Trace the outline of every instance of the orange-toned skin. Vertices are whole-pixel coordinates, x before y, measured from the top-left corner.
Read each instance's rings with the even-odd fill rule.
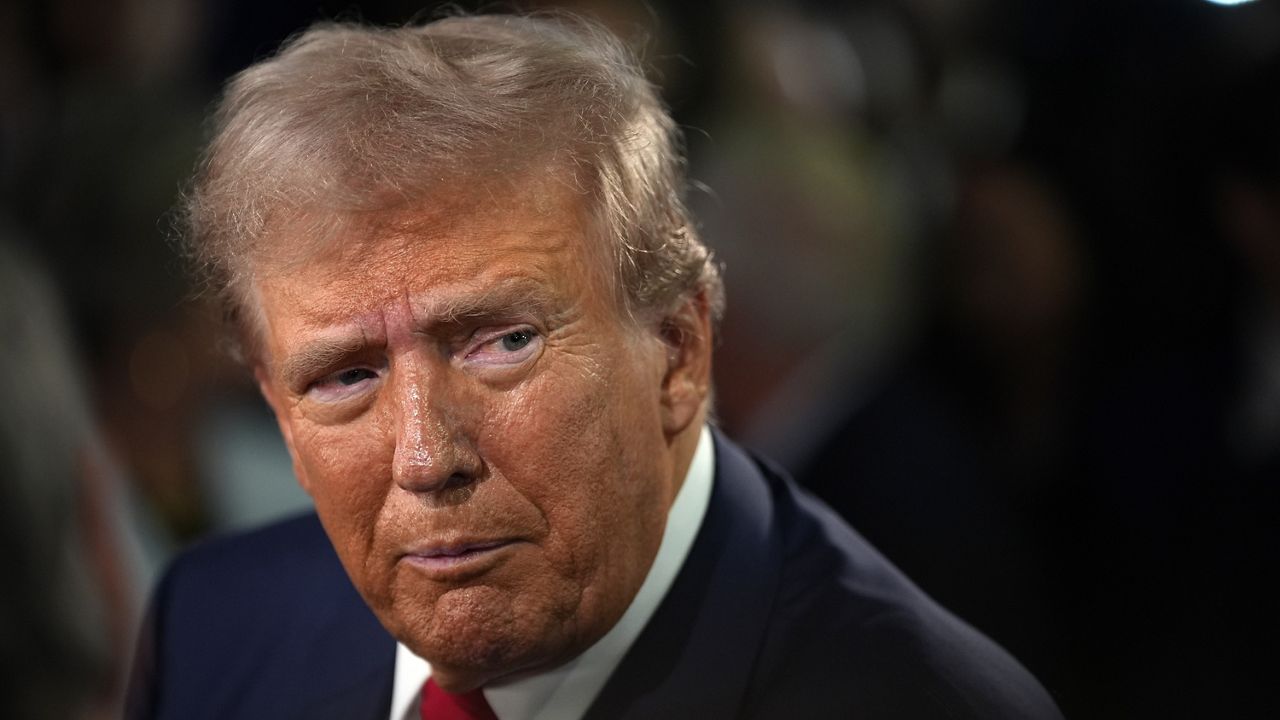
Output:
[[[705,297],[690,298],[664,321],[643,324],[625,318],[587,236],[578,197],[554,182],[534,183],[498,202],[479,194],[430,209],[410,208],[344,238],[334,249],[301,263],[261,260],[253,268],[264,350],[255,372],[287,442],[298,480],[313,499],[322,523],[355,586],[390,633],[433,664],[433,675],[444,688],[460,692],[502,677],[552,667],[583,651],[612,627],[631,601],[653,561],[670,507],[690,461],[704,417],[710,371],[710,328]],[[430,557],[441,548],[474,549],[455,558]]]

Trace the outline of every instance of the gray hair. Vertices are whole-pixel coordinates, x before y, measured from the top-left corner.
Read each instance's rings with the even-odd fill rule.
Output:
[[[554,168],[586,197],[594,233],[606,244],[621,305],[632,317],[652,317],[670,312],[680,300],[704,291],[716,319],[724,306],[719,271],[694,228],[683,200],[685,183],[679,133],[632,54],[605,30],[578,18],[485,15],[447,18],[423,25],[383,28],[331,23],[318,24],[285,44],[278,54],[241,72],[229,83],[215,119],[215,135],[185,199],[185,237],[190,258],[233,313],[252,311],[250,273],[268,234],[287,225],[296,237],[331,238],[336,227],[402,204],[452,184],[481,186],[541,167]]]

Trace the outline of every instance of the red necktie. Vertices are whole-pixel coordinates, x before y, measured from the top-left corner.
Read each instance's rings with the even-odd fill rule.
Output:
[[[423,688],[421,700],[421,720],[499,720],[488,704],[479,688],[466,693],[449,693],[440,688],[433,679],[429,679]]]

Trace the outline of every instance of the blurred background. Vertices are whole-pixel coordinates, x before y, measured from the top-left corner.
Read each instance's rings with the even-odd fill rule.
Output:
[[[1191,0],[850,0],[846,2],[579,2],[520,4],[520,8],[561,7],[598,18],[639,47],[686,134],[701,230],[725,265],[730,303],[716,362],[720,422],[730,433],[781,462],[834,506],[935,598],[1012,650],[1075,718],[1259,717],[1280,714],[1276,580],[1280,551],[1280,6],[1270,0],[1233,4]],[[31,688],[0,707],[3,717],[111,716],[145,595],[164,560],[187,543],[306,507],[270,415],[245,374],[219,351],[216,316],[197,302],[171,245],[168,213],[201,148],[205,117],[225,80],[316,19],[352,19],[391,24],[436,14],[430,2],[282,0],[7,0],[0,4],[0,314],[4,322],[2,441],[4,549],[19,575],[5,580],[0,659],[9,686]]]

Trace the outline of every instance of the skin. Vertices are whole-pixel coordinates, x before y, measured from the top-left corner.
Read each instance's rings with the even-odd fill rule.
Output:
[[[264,351],[254,371],[284,435],[298,480],[313,499],[320,519],[354,585],[388,631],[433,665],[433,675],[445,690],[465,691],[503,677],[549,668],[576,656],[605,634],[626,610],[653,562],[670,506],[689,466],[704,417],[710,371],[710,330],[706,297],[695,295],[655,322],[636,322],[621,312],[600,252],[593,252],[579,198],[559,184],[531,182],[495,201],[487,193],[399,211],[344,238],[333,249],[304,263],[260,262],[253,267]]]

